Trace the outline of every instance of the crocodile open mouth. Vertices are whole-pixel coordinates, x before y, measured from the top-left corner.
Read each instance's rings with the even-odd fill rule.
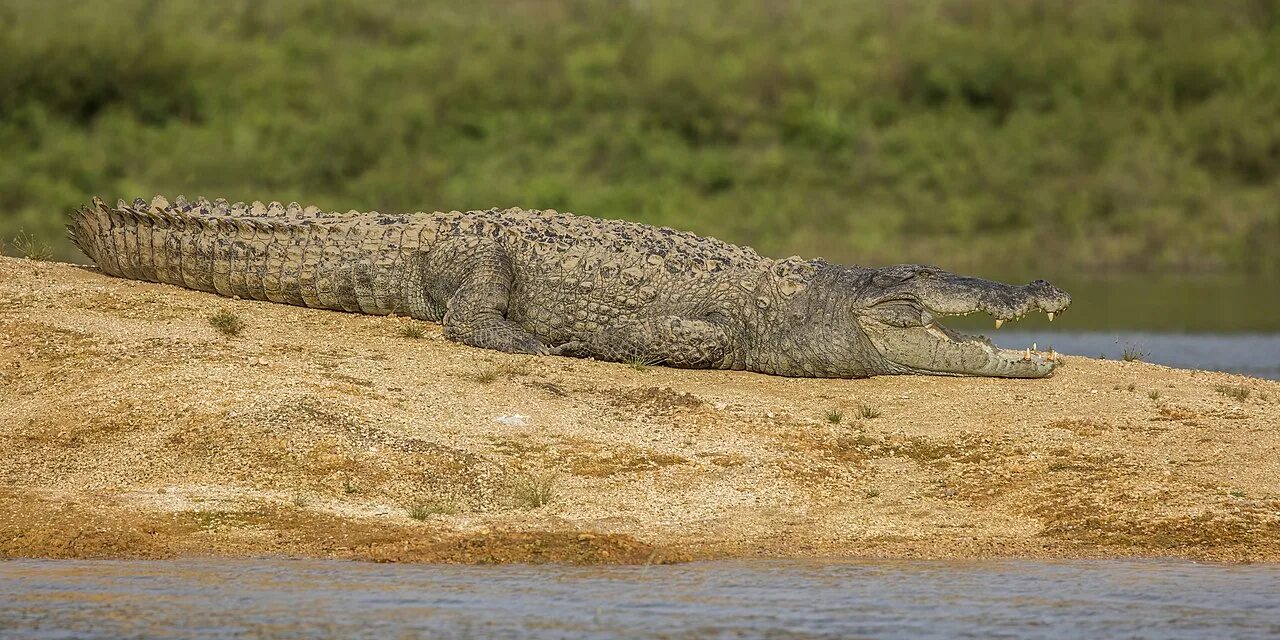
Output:
[[[937,318],[982,313],[992,316],[996,328],[1032,313],[1045,313],[1051,320],[1070,306],[1070,296],[1045,281],[1038,281],[1019,287],[984,280],[946,275],[941,278],[931,278],[925,283],[915,283],[874,304],[861,315],[861,325],[873,344],[889,363],[903,372],[1006,377],[1044,377],[1051,374],[1060,361],[1056,353],[1039,351],[1034,344],[1021,349],[1001,348],[984,336],[971,335],[947,328]]]

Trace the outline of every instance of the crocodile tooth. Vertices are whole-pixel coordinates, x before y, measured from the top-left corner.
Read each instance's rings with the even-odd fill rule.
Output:
[[[1053,321],[1055,317],[1055,313],[1053,312],[1048,312],[1047,315],[1050,322],[1052,322]]]
[[[940,339],[946,341],[950,341],[950,338],[944,333],[936,322],[932,322],[926,325],[926,330],[931,334]]]
[[[995,328],[997,329],[1001,328],[1001,327],[1005,320],[997,318],[994,322]]]

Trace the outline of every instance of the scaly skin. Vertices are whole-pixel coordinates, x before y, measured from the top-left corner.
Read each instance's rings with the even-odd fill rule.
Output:
[[[324,213],[313,207],[176,200],[155,199],[109,206],[99,199],[74,213],[68,228],[72,240],[108,274],[252,299],[371,314],[398,313],[443,324],[446,337],[469,345],[515,353],[548,354],[664,364],[677,367],[733,369],[799,377],[858,377],[897,373],[1044,377],[1056,366],[1052,356],[994,348],[988,341],[953,332],[937,323],[936,316],[982,311],[1003,322],[1035,310],[1055,314],[1067,308],[1071,297],[1042,280],[1020,287],[954,275],[933,267],[908,264],[879,269],[834,265],[821,260],[763,258],[752,249],[665,228],[547,211],[503,210],[396,215],[373,213]]]

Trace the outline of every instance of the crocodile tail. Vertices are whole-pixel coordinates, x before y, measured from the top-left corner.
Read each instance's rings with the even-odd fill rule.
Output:
[[[111,215],[111,207],[100,198],[94,197],[91,204],[79,208],[72,212],[70,223],[66,225],[68,236],[75,246],[105,272],[114,275],[124,276],[118,260],[114,245],[115,241],[113,234],[116,224]]]
[[[140,199],[112,207],[96,197],[91,204],[73,212],[67,228],[72,241],[108,275],[164,283],[225,295],[313,307],[372,313],[406,312],[418,308],[406,301],[404,273],[415,272],[410,262],[428,232],[434,238],[434,227],[425,216],[416,220],[373,213],[324,214],[315,208],[289,205],[198,200],[192,203],[179,196],[171,203],[159,195],[149,203]]]
[[[156,196],[150,203],[140,198],[131,203],[121,200],[113,207],[96,196],[89,205],[73,211],[67,230],[71,241],[104,272],[113,276],[172,284],[189,288],[232,295],[237,294],[223,285],[229,264],[228,245],[240,234],[254,235],[259,226],[245,216],[253,215],[243,206],[235,210],[223,201],[212,203],[202,198],[192,203],[180,195],[171,203],[162,196]]]

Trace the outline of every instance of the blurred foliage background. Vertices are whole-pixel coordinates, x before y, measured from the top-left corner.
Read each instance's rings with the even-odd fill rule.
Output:
[[[62,237],[62,215],[96,193],[110,199],[160,194],[310,202],[329,209],[442,210],[518,205],[665,224],[751,245],[770,255],[798,254],[866,264],[918,261],[983,272],[1280,274],[1280,3],[1260,0],[991,0],[538,1],[444,2],[333,0],[25,0],[0,0],[0,237],[12,238],[20,229],[54,245],[58,257],[77,257]]]

